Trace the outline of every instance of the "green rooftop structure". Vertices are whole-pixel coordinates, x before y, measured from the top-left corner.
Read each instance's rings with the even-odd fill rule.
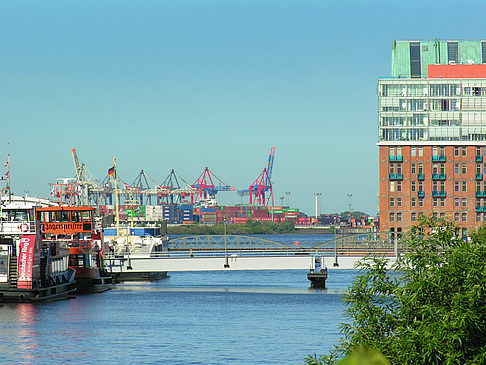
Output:
[[[435,64],[440,64],[444,65],[453,64],[486,64],[486,41],[482,40],[436,40],[422,41],[400,40],[393,40],[391,76],[399,78],[428,78],[428,65]]]

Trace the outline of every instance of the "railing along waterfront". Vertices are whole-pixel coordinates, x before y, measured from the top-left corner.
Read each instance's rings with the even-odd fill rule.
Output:
[[[292,245],[261,238],[251,236],[241,235],[195,235],[191,236],[184,236],[170,239],[169,244],[169,250],[186,250],[190,249],[194,250],[209,249],[224,249],[225,245],[228,249],[232,248],[239,249],[287,249],[292,247]]]

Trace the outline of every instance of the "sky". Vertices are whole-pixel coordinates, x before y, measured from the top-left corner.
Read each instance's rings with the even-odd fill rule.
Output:
[[[350,208],[348,194],[352,194],[352,209],[375,215],[377,211],[378,169],[377,150],[377,79],[390,74],[392,40],[397,39],[484,39],[485,2],[419,1],[344,1],[336,2],[301,0],[205,0],[152,0],[16,1],[4,0],[0,4],[0,163],[10,152],[13,193],[47,197],[56,178],[76,176],[70,149],[77,148],[79,159],[96,178],[104,180],[116,154],[119,177],[130,184],[142,169],[154,181],[161,183],[172,169],[192,184],[207,166],[222,182],[246,190],[266,166],[271,146],[277,147],[272,177],[275,204],[288,203],[310,215],[315,214],[315,192],[323,193],[318,202],[318,212],[340,212]],[[220,192],[216,199],[221,204],[247,203],[233,192]],[[2,161],[0,173],[6,173]]]

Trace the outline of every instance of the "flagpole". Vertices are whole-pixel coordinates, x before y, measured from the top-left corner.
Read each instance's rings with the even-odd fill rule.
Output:
[[[116,223],[117,231],[116,238],[120,237],[119,236],[119,202],[118,193],[117,182],[116,163],[116,155],[114,155],[114,178],[115,190],[115,194],[116,214]]]

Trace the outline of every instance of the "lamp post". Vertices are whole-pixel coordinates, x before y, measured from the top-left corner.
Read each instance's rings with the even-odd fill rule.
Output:
[[[349,199],[349,215],[352,216],[352,194],[346,194]]]
[[[315,199],[315,217],[317,220],[318,216],[318,199],[320,195],[321,197],[322,193],[316,192],[318,193],[314,193]]]
[[[284,197],[282,197],[284,196],[280,197],[280,202],[282,207],[284,204]]]
[[[227,239],[226,222],[226,216],[223,217],[224,234],[224,238],[225,254],[225,261],[224,268],[228,268],[230,267],[228,261],[227,243]]]
[[[290,207],[290,196],[291,192],[285,192],[285,193],[287,197],[287,202],[289,209]]]

